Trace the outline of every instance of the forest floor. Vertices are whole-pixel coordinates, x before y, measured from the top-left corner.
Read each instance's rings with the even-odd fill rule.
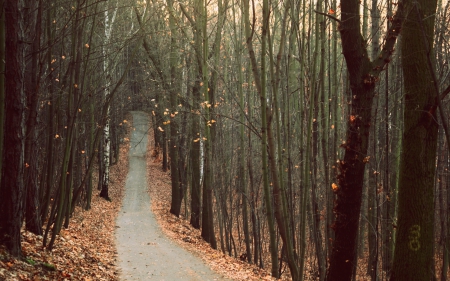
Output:
[[[0,248],[0,280],[12,281],[17,280],[81,280],[85,281],[98,280],[119,280],[118,259],[115,240],[116,222],[122,203],[126,178],[128,170],[128,160],[130,141],[128,134],[120,148],[118,164],[111,167],[109,195],[112,201],[106,201],[97,195],[93,196],[91,210],[87,211],[80,207],[76,207],[68,229],[63,229],[57,237],[54,248],[50,251],[43,247],[43,237],[22,229],[22,245],[23,257],[19,259],[10,256],[4,248]],[[169,213],[171,191],[169,173],[162,171],[161,166],[157,158],[151,158],[148,149],[146,158],[147,165],[148,189],[152,202],[152,209],[163,233],[182,248],[186,249],[201,259],[213,270],[229,279],[238,280],[276,280],[271,278],[269,272],[224,254],[218,250],[211,249],[209,245],[201,239],[200,231],[192,228],[186,220],[175,217]],[[129,134],[132,129],[130,125],[131,115],[122,124],[127,127]],[[149,140],[153,140],[153,136],[149,136]],[[149,141],[148,148],[153,145]]]

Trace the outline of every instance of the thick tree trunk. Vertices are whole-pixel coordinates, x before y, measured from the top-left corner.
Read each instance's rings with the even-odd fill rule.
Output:
[[[405,1],[405,9],[407,17],[403,28],[401,45],[405,92],[404,130],[400,168],[399,193],[398,229],[391,280],[412,280],[423,281],[432,279],[434,270],[433,256],[434,238],[434,191],[438,129],[436,114],[437,103],[434,88],[432,70],[428,66],[428,60],[433,58],[433,39],[435,16],[429,16],[435,13],[437,5],[437,0],[421,0],[419,1]]]
[[[1,15],[0,20],[0,183],[1,181],[1,172],[2,168],[3,150],[4,129],[5,115],[5,57],[5,34],[6,30],[5,23],[5,9],[1,9],[0,12]],[[0,0],[0,7],[4,7],[5,0]]]
[[[24,196],[25,191],[23,182],[24,170],[25,166],[24,163],[25,97],[23,86],[23,46],[20,42],[22,33],[21,26],[23,6],[22,1],[12,0],[4,0],[6,31],[5,56],[6,69],[5,74],[5,89],[8,94],[5,98],[5,122],[4,147],[8,148],[3,151],[3,156],[2,177],[0,189],[0,234],[0,244],[5,245],[8,250],[13,256],[21,256],[21,237],[20,232],[24,203]]]
[[[382,50],[373,62],[369,60],[365,42],[360,32],[360,6],[359,1],[351,0],[342,0],[341,5],[342,14],[340,30],[342,42],[343,52],[347,65],[351,90],[351,110],[348,122],[345,142],[342,146],[345,150],[344,159],[339,161],[339,167],[338,186],[333,186],[337,195],[334,210],[336,217],[333,226],[335,233],[335,238],[331,256],[327,280],[351,280],[356,257],[356,245],[359,223],[359,218],[361,206],[365,165],[371,157],[367,153],[370,128],[371,124],[371,111],[374,94],[375,84],[379,79],[379,75],[389,60],[402,23],[402,2],[398,3],[398,10],[392,21],[392,28],[388,32],[387,40]]]

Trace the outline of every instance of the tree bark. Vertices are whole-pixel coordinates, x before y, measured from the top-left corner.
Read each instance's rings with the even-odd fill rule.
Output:
[[[402,32],[401,46],[405,93],[404,129],[401,158],[398,200],[398,228],[391,281],[404,280],[432,280],[434,271],[433,254],[434,229],[434,184],[438,130],[436,111],[437,107],[434,90],[432,70],[428,66],[428,59],[433,58],[434,15],[437,5],[437,0],[421,0],[417,1],[405,1],[406,20]]]
[[[38,140],[37,129],[38,119],[39,83],[38,74],[39,76],[38,66],[41,28],[41,20],[42,4],[39,0],[36,7],[33,4],[31,0],[29,9],[32,13],[27,16],[27,24],[30,30],[35,30],[26,35],[32,43],[31,49],[27,53],[31,55],[31,59],[26,66],[25,74],[25,92],[27,99],[26,134],[24,158],[25,164],[24,181],[26,189],[26,211],[25,215],[26,229],[37,235],[42,235],[42,225],[40,215],[40,209],[38,177]]]
[[[101,188],[100,197],[110,200],[109,195],[109,178],[111,146],[111,131],[110,133],[111,109],[109,104],[107,105],[106,115],[102,117],[105,118],[105,124],[103,128],[103,140],[102,151],[103,149],[102,160],[103,167],[100,181],[101,179]],[[118,7],[118,0],[116,2],[114,10],[111,15],[107,6],[105,11],[104,30],[105,40],[104,38],[103,54],[104,58],[103,67],[105,77],[106,85],[104,89],[104,99],[106,103],[110,99],[111,93],[110,88],[112,80],[112,70],[110,69],[108,52],[107,47],[110,43],[112,30],[115,20]]]
[[[359,223],[359,217],[362,199],[362,193],[365,165],[369,160],[370,155],[367,154],[371,120],[371,111],[374,94],[375,84],[379,79],[379,75],[389,61],[402,23],[402,2],[398,2],[398,10],[392,21],[392,27],[387,32],[385,45],[380,53],[373,62],[369,59],[364,39],[360,32],[360,6],[359,1],[351,0],[342,0],[341,5],[342,14],[340,24],[340,30],[342,42],[343,52],[347,65],[351,90],[351,111],[347,121],[346,142],[342,145],[345,150],[344,159],[339,161],[339,168],[338,185],[335,190],[337,196],[334,209],[336,218],[333,227],[335,236],[327,278],[329,280],[351,280],[356,257],[356,245]]]
[[[7,249],[13,256],[21,256],[21,237],[20,232],[24,203],[24,196],[25,191],[23,182],[24,166],[25,101],[25,95],[23,87],[23,73],[24,67],[23,46],[21,42],[23,33],[21,28],[23,5],[23,1],[11,0],[4,0],[6,31],[5,54],[5,90],[7,94],[5,98],[5,122],[4,147],[9,148],[3,151],[3,156],[2,177],[0,189],[0,235],[0,244],[5,245]]]

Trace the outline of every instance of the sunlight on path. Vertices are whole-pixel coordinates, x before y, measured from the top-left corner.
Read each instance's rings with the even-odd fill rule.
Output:
[[[226,280],[210,270],[201,260],[166,238],[160,229],[151,211],[150,198],[147,192],[146,165],[145,157],[147,144],[147,131],[149,127],[148,116],[142,112],[131,112],[133,116],[133,128],[131,133],[129,159],[129,172],[126,180],[124,201],[116,222],[116,243],[118,254],[118,264],[121,280],[163,280],[167,281],[178,280]]]

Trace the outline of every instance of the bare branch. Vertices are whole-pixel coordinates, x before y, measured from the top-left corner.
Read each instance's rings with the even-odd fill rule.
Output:
[[[315,13],[325,16],[339,23],[342,23],[340,22],[342,21],[337,18],[329,14],[325,13],[315,10],[314,11]]]

